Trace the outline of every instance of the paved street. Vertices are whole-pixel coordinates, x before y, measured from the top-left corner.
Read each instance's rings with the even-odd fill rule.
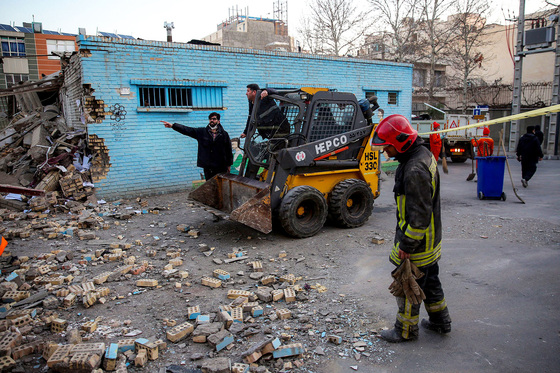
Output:
[[[520,186],[520,165],[515,159],[509,159],[514,181],[520,189],[519,194],[527,204],[522,204],[514,197],[506,168],[504,186],[508,201],[477,200],[476,183],[464,181],[471,170],[471,164],[449,164],[449,175],[442,174],[442,199],[444,226],[443,257],[440,263],[441,277],[453,321],[453,331],[445,337],[422,330],[418,342],[387,346],[394,351],[390,360],[370,367],[358,367],[359,371],[416,372],[557,372],[560,361],[560,312],[560,278],[559,274],[560,264],[560,161],[550,160],[539,163],[537,172],[526,190]],[[386,242],[382,249],[366,250],[363,259],[356,261],[354,284],[359,284],[367,278],[387,278],[385,282],[372,281],[353,289],[368,300],[373,312],[377,312],[386,320],[388,328],[392,324],[396,307],[387,290],[391,266],[386,259],[390,245]],[[381,217],[380,211],[389,211],[394,214],[394,205],[391,199],[392,180],[383,183],[382,195],[376,202],[373,219],[367,224],[389,226],[395,223],[393,215]],[[339,359],[324,371],[353,371],[349,366],[356,364],[345,359]],[[427,316],[422,309],[421,318]]]

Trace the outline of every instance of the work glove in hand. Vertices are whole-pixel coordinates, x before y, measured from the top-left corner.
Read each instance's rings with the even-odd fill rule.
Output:
[[[403,297],[404,295],[403,286],[402,288],[401,278],[404,266],[402,264],[397,268],[391,272],[391,276],[392,276],[394,280],[388,288],[391,294],[396,297]]]
[[[416,281],[418,279],[424,275],[415,265],[411,263],[409,259],[405,259],[402,279],[401,283],[406,297],[411,303],[415,305],[419,304],[426,298],[424,293]]]
[[[397,297],[405,296],[412,304],[420,304],[425,298],[425,294],[419,286],[416,281],[424,275],[415,265],[411,263],[409,259],[405,259],[397,269],[393,271],[391,275],[395,279],[389,287],[391,294]]]

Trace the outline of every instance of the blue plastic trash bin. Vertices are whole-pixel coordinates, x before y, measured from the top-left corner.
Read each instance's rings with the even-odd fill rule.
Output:
[[[503,191],[504,172],[506,157],[504,156],[489,156],[487,157],[477,157],[477,172],[478,176],[477,183],[477,190],[478,198],[482,200],[487,198],[494,199],[499,199],[506,200],[506,195]]]

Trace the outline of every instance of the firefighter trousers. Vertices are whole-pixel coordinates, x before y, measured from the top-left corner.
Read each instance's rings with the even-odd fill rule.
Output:
[[[439,267],[437,262],[432,265],[419,268],[425,275],[417,282],[424,292],[426,297],[424,304],[429,317],[430,322],[437,325],[447,325],[451,323],[451,320],[448,309],[439,277]],[[395,324],[396,331],[400,333],[404,339],[418,338],[418,325],[420,308],[421,304],[413,305],[404,297],[396,297],[398,307],[398,311]]]

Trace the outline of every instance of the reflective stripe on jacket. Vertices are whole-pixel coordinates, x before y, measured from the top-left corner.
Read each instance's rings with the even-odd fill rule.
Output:
[[[436,262],[441,257],[441,235],[440,190],[439,175],[436,161],[425,147],[416,144],[413,148],[398,156],[399,166],[396,171],[394,192],[397,205],[397,225],[393,249],[390,255],[390,261],[396,265],[400,265],[401,261],[398,257],[399,249],[411,254],[411,261],[419,267],[427,266]]]

